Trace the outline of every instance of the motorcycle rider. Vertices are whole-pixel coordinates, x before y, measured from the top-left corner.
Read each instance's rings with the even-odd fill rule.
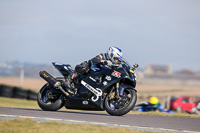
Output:
[[[65,85],[69,90],[74,88],[73,79],[76,78],[81,75],[89,72],[91,66],[94,65],[102,65],[110,67],[115,66],[119,66],[120,64],[120,59],[121,59],[123,55],[121,49],[117,48],[119,47],[109,47],[108,51],[106,53],[102,53],[91,59],[87,61],[85,61],[78,65],[76,65],[75,70],[75,71],[70,74],[66,79],[65,81]]]

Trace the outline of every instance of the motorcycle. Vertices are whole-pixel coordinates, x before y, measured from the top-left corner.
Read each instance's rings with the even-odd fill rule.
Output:
[[[41,77],[48,82],[40,89],[37,97],[37,101],[39,106],[42,110],[49,111],[56,111],[65,106],[66,109],[91,110],[101,110],[101,111],[105,110],[108,114],[116,116],[121,116],[127,114],[135,106],[137,99],[137,91],[135,90],[137,78],[135,70],[138,66],[138,64],[134,64],[132,68],[125,59],[121,59],[121,65],[119,66],[108,67],[101,65],[93,65],[88,73],[82,75],[78,77],[73,80],[74,85],[74,89],[69,89],[65,87],[65,80],[69,74],[74,71],[69,64],[62,64],[54,62],[52,63],[57,70],[61,73],[63,77],[59,77],[55,78],[45,71],[40,71],[40,77]]]

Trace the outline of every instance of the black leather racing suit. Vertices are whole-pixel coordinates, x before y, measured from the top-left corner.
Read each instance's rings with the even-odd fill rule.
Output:
[[[107,53],[102,53],[93,58],[87,61],[85,61],[75,67],[75,72],[79,75],[81,75],[88,72],[89,71],[91,66],[94,65],[105,65],[109,67],[113,65],[113,64],[108,58],[108,57]]]

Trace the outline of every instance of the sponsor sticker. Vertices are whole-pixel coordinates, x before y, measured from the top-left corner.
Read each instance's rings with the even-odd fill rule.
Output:
[[[111,75],[115,77],[120,78],[121,77],[121,73],[116,71],[114,71]]]
[[[90,99],[95,102],[99,99],[100,95],[101,97],[103,93],[101,89],[97,88],[95,88],[90,85],[84,81],[82,79],[81,84],[83,85],[95,95],[96,96],[95,98],[94,96]]]
[[[88,101],[83,101],[82,103],[85,105],[89,104],[88,103]]]
[[[108,84],[105,80],[103,83],[104,87],[105,86]]]
[[[105,79],[109,81],[112,80],[111,76],[106,76],[106,78]]]
[[[55,63],[55,65],[64,65],[60,63],[59,63]]]
[[[44,72],[41,74],[47,78],[50,77]]]
[[[70,70],[65,66],[63,67],[67,70]]]
[[[97,81],[92,77],[90,76],[89,78],[95,82]]]
[[[133,73],[134,73],[134,70],[130,69],[130,72]]]

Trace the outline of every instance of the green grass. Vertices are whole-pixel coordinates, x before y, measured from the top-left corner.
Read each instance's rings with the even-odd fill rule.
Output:
[[[181,113],[175,113],[177,112],[173,113],[159,112],[145,112],[133,111],[128,114],[131,114],[146,115],[156,115],[163,116],[176,117],[180,117],[195,118],[200,118],[200,115],[195,114]]]
[[[57,122],[42,122],[40,123],[35,121],[31,119],[16,119],[12,120],[0,120],[0,133],[151,133],[153,132],[141,131],[131,130],[126,128],[114,127],[108,127],[95,125],[77,124],[69,124]]]
[[[29,100],[16,99],[12,98],[8,98],[0,97],[0,107],[11,107],[24,108],[28,108],[39,109],[39,107],[37,103],[37,101]]]

